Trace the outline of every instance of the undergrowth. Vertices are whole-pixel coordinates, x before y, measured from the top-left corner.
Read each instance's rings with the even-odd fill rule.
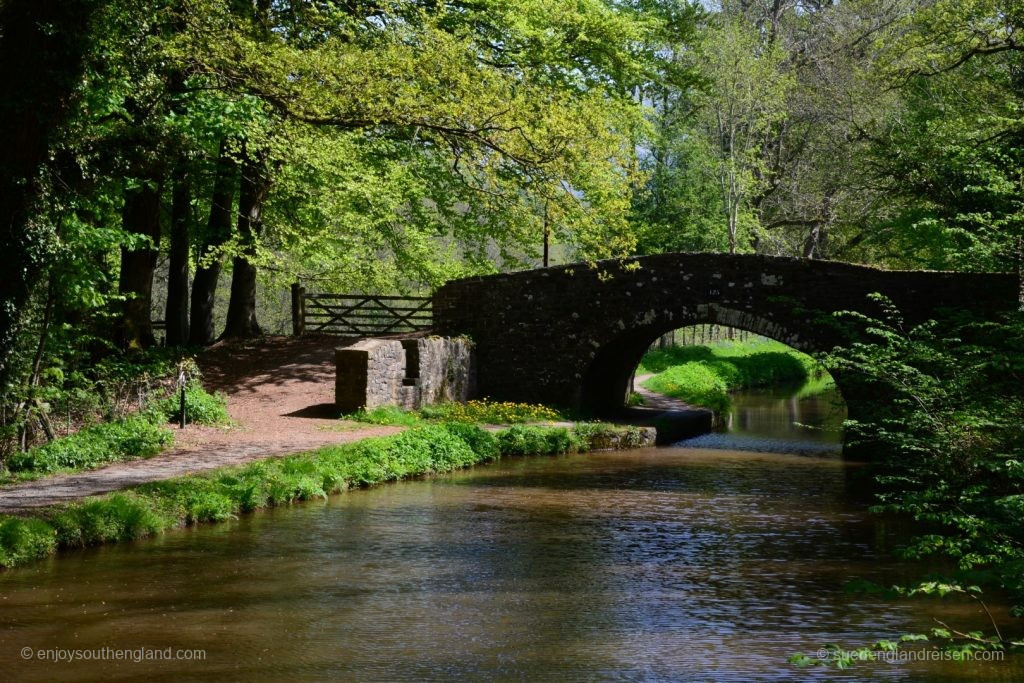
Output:
[[[428,419],[471,423],[502,424],[519,424],[523,423],[560,420],[563,416],[555,410],[544,405],[525,403],[492,401],[488,399],[468,401],[464,403],[455,402],[426,406],[420,409],[421,416]]]
[[[13,472],[25,472],[50,473],[63,470],[85,469],[108,463],[154,455],[173,442],[172,431],[154,422],[149,415],[136,415],[114,422],[97,424],[84,428],[75,434],[57,439],[45,445],[33,448],[25,452],[12,454],[7,461],[7,467]]]
[[[191,424],[216,425],[228,424],[230,420],[227,410],[227,404],[226,397],[221,393],[212,394],[206,391],[198,381],[192,381],[186,386],[185,401],[186,423]],[[166,422],[174,422],[180,420],[180,396],[178,392],[173,392],[168,396],[153,402],[151,408],[156,414],[158,418]]]

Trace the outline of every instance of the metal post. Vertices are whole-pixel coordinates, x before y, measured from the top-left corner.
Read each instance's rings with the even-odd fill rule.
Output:
[[[182,370],[179,375],[178,381],[180,393],[179,403],[180,419],[179,423],[180,429],[184,429],[186,425],[186,374],[184,370]]]
[[[293,336],[300,336],[301,332],[300,306],[301,288],[299,282],[296,282],[291,285],[291,311]]]
[[[546,199],[545,201],[543,223],[543,268],[549,268],[549,253],[550,229],[548,215],[548,203]]]

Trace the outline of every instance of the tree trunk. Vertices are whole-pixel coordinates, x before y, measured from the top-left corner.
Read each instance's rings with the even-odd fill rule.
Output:
[[[154,343],[151,320],[152,280],[157,261],[160,236],[161,193],[158,182],[153,178],[144,181],[140,187],[126,191],[122,216],[123,230],[149,238],[152,244],[135,250],[122,246],[119,293],[128,297],[123,303],[117,338],[118,343],[124,348],[144,348]]]
[[[234,196],[235,163],[228,153],[226,142],[221,142],[211,199],[211,203],[206,236],[193,282],[191,300],[190,343],[197,345],[209,345],[215,340],[214,313],[216,291],[222,267],[222,257],[215,251],[230,237]]]
[[[169,269],[167,299],[165,315],[166,327],[166,345],[171,346],[182,346],[189,340],[188,288],[188,275],[191,213],[191,191],[186,159],[180,158],[175,168],[173,183],[169,256]]]
[[[33,204],[38,196],[37,174],[46,157],[51,135],[63,120],[82,67],[82,59],[88,45],[90,17],[103,3],[99,0],[8,0],[0,4],[0,134],[4,142],[4,150],[0,157],[0,252],[3,256],[4,274],[0,279],[0,395],[4,394],[13,372],[10,363],[29,298],[46,262],[50,235],[42,224],[35,225],[29,220]]]
[[[255,241],[262,228],[262,208],[270,189],[263,159],[247,156],[243,165],[240,180],[238,219],[237,228],[242,252],[233,259],[231,291],[226,323],[222,338],[248,338],[258,336],[262,333],[256,317],[256,268],[249,259],[255,253]]]
[[[1024,312],[1024,237],[1018,235],[1016,249],[1016,268],[1019,282],[1018,307],[1019,311]]]
[[[810,259],[814,258],[818,245],[819,238],[822,225],[820,221],[815,221],[808,234],[805,240],[802,252],[802,256],[805,258]]]

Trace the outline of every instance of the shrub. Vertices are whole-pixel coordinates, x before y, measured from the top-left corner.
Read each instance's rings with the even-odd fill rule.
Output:
[[[98,424],[82,429],[77,433],[25,452],[12,455],[6,464],[11,471],[51,472],[63,469],[82,469],[132,458],[153,456],[173,441],[172,431],[156,425],[144,416],[137,415],[115,422]]]
[[[498,438],[493,433],[483,429],[477,425],[457,422],[450,422],[443,425],[446,429],[466,443],[478,457],[480,461],[487,461],[499,458],[501,454]]]
[[[230,420],[227,410],[226,398],[222,393],[212,394],[208,393],[197,380],[187,384],[185,394],[186,422],[193,424],[216,425],[227,424]],[[180,396],[178,392],[174,392],[169,396],[154,402],[152,409],[158,417],[158,421],[169,422],[180,420]]]
[[[400,434],[388,443],[388,457],[398,464],[399,476],[415,472],[445,472],[477,462],[479,458],[466,441],[444,427],[437,425],[429,425]]]
[[[563,453],[576,449],[577,444],[573,439],[568,429],[562,428],[544,428],[519,425],[515,425],[499,433],[498,438],[500,449],[503,454],[516,455],[541,455]]]

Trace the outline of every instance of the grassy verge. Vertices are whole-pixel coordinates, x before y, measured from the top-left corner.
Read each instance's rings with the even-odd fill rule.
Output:
[[[33,480],[50,474],[75,472],[100,467],[111,463],[149,457],[157,454],[173,444],[173,432],[165,426],[180,417],[180,399],[176,394],[153,402],[140,412],[117,420],[87,426],[73,434],[10,456],[5,463],[8,472],[0,474],[0,483]],[[196,381],[186,387],[186,418],[189,423],[210,424],[227,424],[228,418],[224,396],[208,394]]]
[[[460,403],[456,402],[425,406],[416,411],[406,411],[394,406],[382,406],[368,411],[364,409],[352,414],[343,416],[343,420],[376,425],[414,426],[425,422],[440,423],[490,424],[497,425],[519,424],[565,420],[565,416],[546,406],[535,404],[504,402],[497,402],[484,399]]]
[[[807,355],[774,341],[755,341],[751,342],[728,342],[711,346],[695,346],[677,347],[649,352],[640,363],[638,374],[657,373],[642,384],[647,389],[720,412],[727,410],[730,406],[729,391],[779,385],[802,386],[812,393],[831,385],[831,379],[814,359]]]
[[[320,498],[343,491],[410,477],[445,472],[497,459],[502,455],[541,455],[578,452],[615,445],[628,447],[642,443],[641,429],[588,423],[571,428],[517,425],[496,434],[467,423],[421,425],[395,436],[368,439],[350,444],[325,447],[314,451],[145,484],[126,491],[44,509],[31,517],[0,516],[0,567],[12,567],[54,554],[58,549],[137,539],[185,525],[226,520],[251,510]]]

